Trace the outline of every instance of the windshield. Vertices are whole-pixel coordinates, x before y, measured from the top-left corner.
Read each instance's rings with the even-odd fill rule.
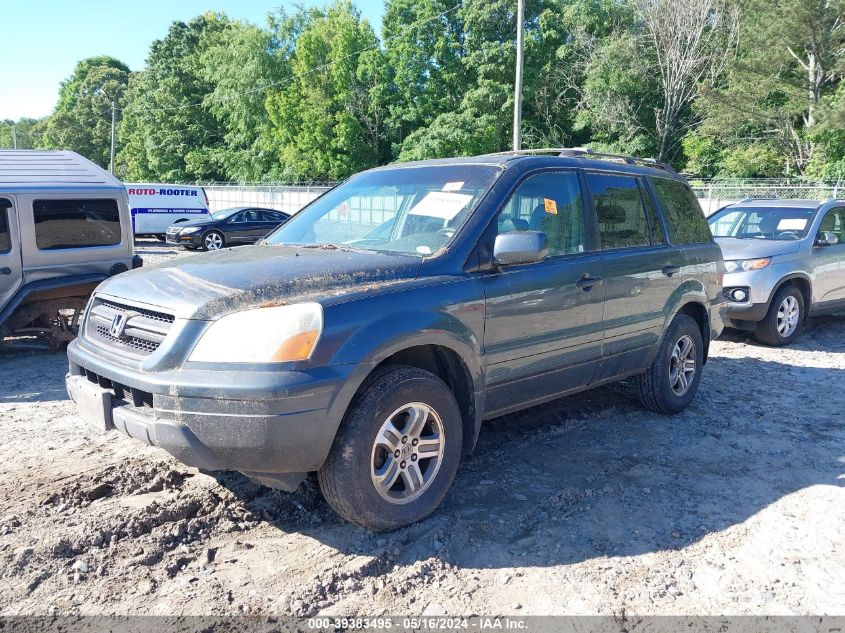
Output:
[[[425,167],[401,167],[362,173],[323,195],[266,238],[268,244],[307,245],[329,245],[419,256],[430,255],[447,244],[464,223],[501,172],[499,167],[472,165],[449,165]]]
[[[237,211],[241,210],[241,207],[234,208],[230,208],[224,209],[211,213],[211,216],[216,220],[220,220],[225,219],[232,215]]]
[[[707,219],[714,237],[729,237],[743,239],[786,240],[797,240],[806,237],[815,213],[815,208],[777,207],[732,207],[720,211]]]

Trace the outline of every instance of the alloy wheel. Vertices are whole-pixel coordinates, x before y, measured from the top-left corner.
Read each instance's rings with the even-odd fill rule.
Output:
[[[444,451],[444,426],[436,411],[425,403],[414,402],[402,406],[389,415],[382,425],[374,441],[371,458],[371,480],[379,495],[389,502],[396,504],[409,503],[420,497],[434,480],[443,461]]]
[[[223,241],[222,237],[217,233],[212,232],[206,235],[204,239],[204,243],[205,247],[209,250],[217,250],[223,247]]]
[[[794,333],[798,326],[800,318],[800,307],[797,299],[791,295],[787,295],[779,307],[777,314],[777,330],[781,337],[788,338]]]
[[[682,396],[687,393],[693,382],[696,370],[696,354],[695,343],[689,335],[683,335],[676,343],[672,351],[670,359],[670,386],[675,395]]]

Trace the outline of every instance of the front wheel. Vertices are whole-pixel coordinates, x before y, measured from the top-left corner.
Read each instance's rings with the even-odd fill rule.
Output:
[[[395,366],[388,368],[365,384],[356,396],[341,426],[329,456],[317,475],[321,489],[327,501],[337,513],[349,521],[375,531],[394,530],[424,519],[438,507],[450,488],[458,466],[462,449],[462,431],[461,414],[453,394],[444,382],[429,372],[412,367]]]
[[[209,251],[218,250],[224,247],[224,239],[222,234],[217,231],[210,231],[204,235],[202,241],[202,249]]]
[[[760,342],[768,345],[777,346],[788,345],[796,339],[799,333],[799,329],[804,317],[804,302],[802,292],[792,284],[787,284],[778,290],[765,317],[757,326],[754,337]]]
[[[678,314],[670,325],[659,348],[657,356],[649,370],[636,377],[636,385],[640,401],[647,409],[664,414],[678,413],[687,407],[695,396],[699,385],[704,358],[704,350],[701,332],[696,321],[686,314]]]

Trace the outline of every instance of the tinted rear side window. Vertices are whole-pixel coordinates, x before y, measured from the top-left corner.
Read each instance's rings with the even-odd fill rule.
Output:
[[[7,206],[5,204],[5,199],[0,199],[0,253],[8,253],[11,249],[11,241],[9,225],[9,214]]]
[[[650,245],[650,236],[648,223],[639,187],[636,179],[632,177],[604,174],[593,174],[587,173],[586,177],[593,203],[593,208],[599,224],[599,231],[603,250]]]
[[[277,222],[281,223],[287,220],[289,216],[287,216],[281,213],[269,211],[263,212],[263,216],[264,221],[273,222]]]
[[[711,242],[713,238],[706,220],[697,199],[689,187],[679,181],[663,178],[649,178],[666,214],[672,240],[675,244],[690,244]]]
[[[88,200],[37,200],[33,202],[33,211],[35,227],[36,243],[39,249],[46,250],[68,248],[80,248],[115,245],[121,243],[121,230],[119,213],[116,201],[112,199],[92,199]]]

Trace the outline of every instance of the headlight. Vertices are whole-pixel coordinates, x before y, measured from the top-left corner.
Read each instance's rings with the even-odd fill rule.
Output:
[[[731,260],[725,261],[725,266],[726,272],[730,273],[742,271],[746,272],[749,271],[762,269],[769,265],[771,258],[763,258],[744,260]]]
[[[203,229],[201,228],[203,227],[186,227],[182,229],[181,228],[180,234],[186,234],[195,233]]]
[[[316,346],[323,329],[323,307],[317,303],[302,303],[288,306],[280,306],[248,310],[227,315],[212,324],[205,332],[190,354],[189,361],[242,363],[259,363],[288,362],[308,359]]]

